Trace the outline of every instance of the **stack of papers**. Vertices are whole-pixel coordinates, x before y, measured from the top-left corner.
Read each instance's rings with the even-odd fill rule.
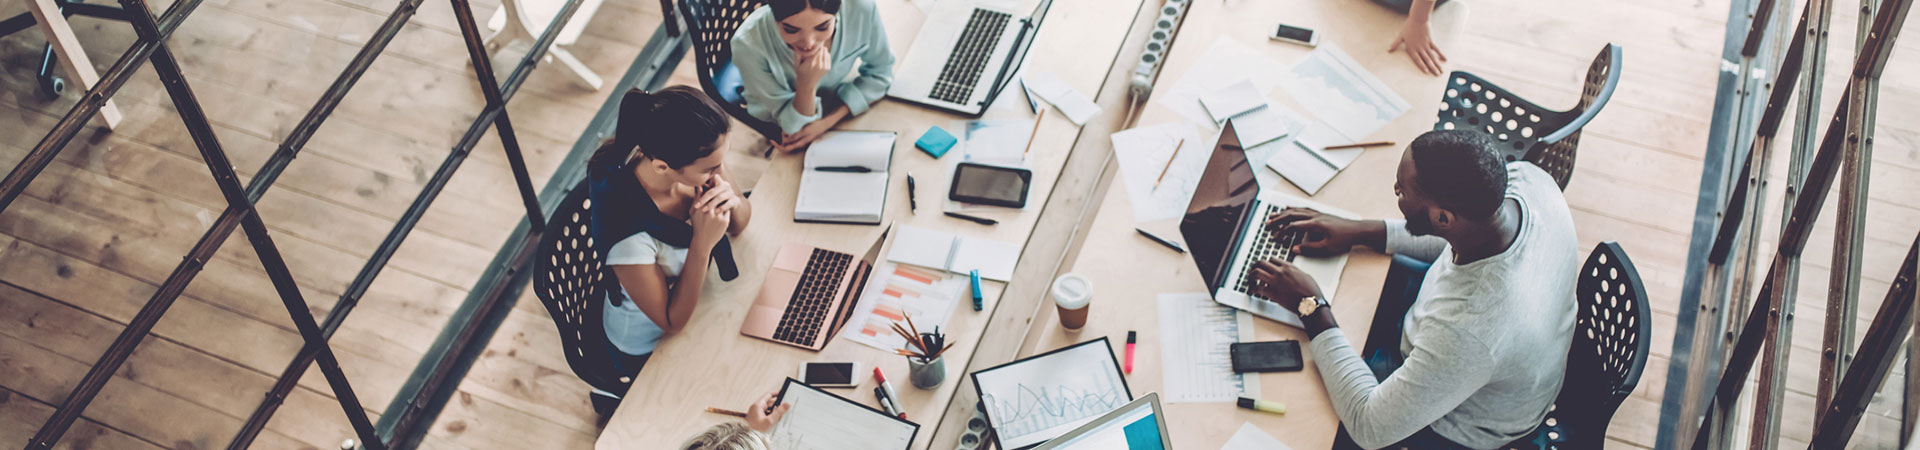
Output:
[[[795,205],[795,220],[801,222],[847,223],[877,225],[883,216],[889,185],[889,169],[896,137],[895,132],[859,131],[830,131],[812,144],[805,157]]]
[[[1085,125],[1087,121],[1101,112],[1101,108],[1085,95],[1074,89],[1068,83],[1049,73],[1038,70],[1032,70],[1027,72],[1022,81],[1023,86],[1041,99],[1053,105],[1068,117],[1075,125]]]
[[[1298,121],[1281,112],[1281,108],[1268,103],[1265,97],[1250,80],[1243,79],[1239,82],[1203,95],[1199,101],[1217,125],[1232,120],[1242,145],[1246,147],[1258,146],[1289,135],[1297,128]]]
[[[1365,150],[1360,148],[1325,150],[1326,146],[1348,141],[1325,123],[1310,120],[1304,124],[1304,129],[1293,139],[1280,142],[1265,162],[1266,166],[1280,174],[1287,180],[1309,195],[1315,195],[1339,172],[1352,163]]]
[[[1010,280],[1021,246],[1016,244],[981,238],[972,238],[946,232],[908,226],[901,226],[899,235],[894,240],[887,256],[888,261],[965,274],[978,269],[982,278],[1004,282]]]

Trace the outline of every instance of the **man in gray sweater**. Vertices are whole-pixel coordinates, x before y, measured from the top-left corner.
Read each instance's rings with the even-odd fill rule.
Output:
[[[1432,263],[1406,306],[1389,305],[1398,287],[1389,285],[1377,310],[1382,315],[1405,307],[1394,367],[1381,367],[1382,380],[1340,329],[1314,279],[1281,259],[1259,263],[1252,271],[1263,295],[1302,315],[1313,355],[1339,417],[1354,444],[1375,449],[1397,444],[1411,448],[1495,448],[1528,434],[1540,423],[1560,389],[1576,313],[1574,293],[1580,254],[1568,206],[1553,178],[1527,161],[1502,164],[1493,139],[1477,131],[1453,130],[1428,132],[1413,141],[1400,162],[1395,188],[1405,220],[1351,221],[1303,209],[1291,209],[1268,219],[1277,232],[1295,230],[1309,233],[1296,251],[1308,255],[1345,252],[1357,244]]]

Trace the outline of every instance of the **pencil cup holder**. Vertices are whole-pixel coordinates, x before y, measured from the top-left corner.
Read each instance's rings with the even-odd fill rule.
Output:
[[[943,356],[926,362],[909,357],[909,379],[912,385],[921,389],[930,389],[943,383],[946,377],[946,370]]]

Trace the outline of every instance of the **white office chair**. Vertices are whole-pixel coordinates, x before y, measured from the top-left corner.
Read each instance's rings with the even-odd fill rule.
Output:
[[[485,40],[488,50],[495,53],[510,45],[519,45],[530,48],[538,36],[533,30],[544,30],[568,0],[504,0],[487,22],[488,29],[495,32]],[[554,40],[552,47],[543,58],[543,62],[551,62],[556,59],[568,68],[585,87],[597,91],[603,86],[603,80],[564,48],[576,42],[604,0],[583,0],[579,9]]]

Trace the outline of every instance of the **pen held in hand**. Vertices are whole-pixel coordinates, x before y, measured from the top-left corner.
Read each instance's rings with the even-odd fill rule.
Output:
[[[741,418],[746,418],[746,413],[742,412],[713,407],[706,407],[705,412],[724,415]]]
[[[851,166],[819,166],[814,168],[815,171],[828,172],[855,173],[869,173],[873,170],[864,166],[853,165]]]

